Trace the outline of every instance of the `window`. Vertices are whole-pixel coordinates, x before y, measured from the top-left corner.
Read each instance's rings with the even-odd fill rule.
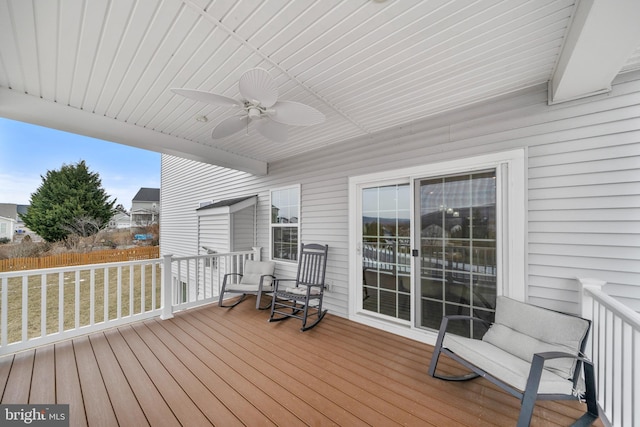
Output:
[[[272,190],[270,195],[271,201],[271,219],[270,224],[271,256],[274,260],[297,261],[299,232],[300,192],[300,186],[294,186],[280,189]]]

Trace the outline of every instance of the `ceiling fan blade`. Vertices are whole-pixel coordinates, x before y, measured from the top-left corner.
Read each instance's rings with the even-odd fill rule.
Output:
[[[208,92],[197,90],[177,88],[171,88],[172,91],[177,94],[191,99],[210,104],[222,106],[239,106],[242,104],[240,102],[232,98]]]
[[[288,138],[288,131],[286,125],[281,124],[273,121],[265,117],[256,124],[256,130],[263,136],[267,138],[276,142],[286,142]]]
[[[278,89],[272,77],[266,70],[257,68],[246,71],[239,80],[239,89],[240,93],[246,100],[259,102],[262,106],[267,108],[270,107],[276,103],[278,96]]]
[[[323,123],[325,120],[325,116],[318,110],[308,105],[292,101],[278,101],[272,108],[275,112],[269,116],[273,120],[283,124],[301,126],[308,126]]]
[[[246,128],[249,124],[250,120],[248,116],[232,116],[222,121],[213,129],[212,134],[212,138],[217,139],[223,138],[229,136],[242,130]]]

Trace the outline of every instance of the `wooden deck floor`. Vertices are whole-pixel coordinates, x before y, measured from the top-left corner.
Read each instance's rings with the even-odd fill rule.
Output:
[[[231,310],[212,306],[183,313],[168,321],[151,320],[0,358],[0,389],[3,403],[37,404],[70,403],[71,425],[110,426],[185,426],[342,425],[473,426],[514,425],[518,415],[518,401],[482,379],[464,383],[450,383],[428,377],[427,369],[432,350],[430,346],[364,326],[329,314],[317,328],[303,333],[299,331],[299,322],[292,320],[273,324],[267,322],[268,312],[255,310],[250,299]],[[567,426],[583,412],[583,404],[544,402],[537,405],[532,426]]]

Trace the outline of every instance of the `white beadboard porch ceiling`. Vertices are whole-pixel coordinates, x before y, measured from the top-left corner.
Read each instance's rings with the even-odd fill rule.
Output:
[[[429,0],[81,0],[0,0],[0,115],[119,142],[259,173],[260,165],[282,160],[314,149],[416,122],[432,115],[551,81],[576,11],[576,0]],[[217,141],[210,137],[213,127],[233,112],[177,96],[168,89],[175,87],[199,89],[239,98],[237,81],[243,72],[256,66],[268,70],[280,88],[280,99],[307,103],[326,115],[326,123],[310,127],[291,127],[288,143],[270,142],[252,129]],[[615,71],[640,68],[640,39],[636,39],[625,63]],[[194,118],[203,115],[210,119],[205,124]]]

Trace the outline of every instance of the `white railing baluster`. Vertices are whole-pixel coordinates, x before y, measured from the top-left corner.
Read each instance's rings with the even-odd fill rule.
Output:
[[[122,316],[122,267],[118,265],[117,270],[117,310],[116,319],[120,319]]]
[[[77,330],[80,326],[80,272],[78,269],[75,273],[74,282],[75,289],[74,296],[75,314],[74,325]]]
[[[62,333],[64,330],[64,276],[65,278],[64,272],[60,272],[58,275],[59,298],[58,311],[58,332]]]
[[[134,290],[134,270],[135,270],[134,266],[129,266],[129,316],[133,316],[134,312],[135,299],[134,296],[135,295]]]
[[[45,336],[47,333],[46,327],[47,328],[47,274],[40,274],[41,280],[40,279],[41,286],[41,336]]]
[[[28,305],[28,277],[24,276],[22,279],[22,341],[26,341],[28,338]]]
[[[152,265],[151,274],[151,285],[152,283],[151,292],[151,310],[155,310],[156,308],[156,297],[157,299],[156,293],[157,279],[156,274],[156,270],[155,266]]]
[[[3,276],[2,281],[2,298],[1,305],[2,313],[0,329],[0,343],[2,347],[6,347],[8,343],[8,278]]]
[[[104,314],[103,321],[108,323],[109,319],[109,268],[105,268],[103,274],[103,308]]]
[[[90,288],[89,292],[90,296],[90,304],[89,323],[92,327],[95,323],[95,269],[91,268],[90,271]]]
[[[140,294],[141,296],[140,313],[144,313],[146,310],[145,303],[146,297],[145,293],[146,284],[146,280],[145,276],[146,272],[146,266],[141,265],[140,268],[140,273],[141,277],[140,282],[141,289]]]

